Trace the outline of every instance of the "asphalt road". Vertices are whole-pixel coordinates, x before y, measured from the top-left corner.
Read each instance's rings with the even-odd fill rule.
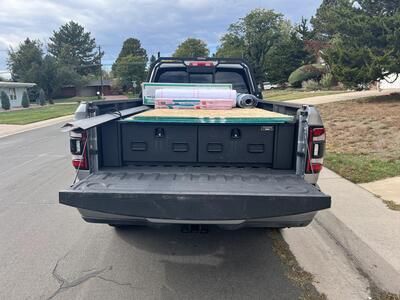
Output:
[[[160,229],[141,228],[118,231],[106,225],[84,223],[75,209],[58,204],[58,191],[71,183],[74,175],[68,152],[68,140],[66,134],[60,132],[58,125],[43,128],[0,139],[0,299],[291,299],[296,299],[303,293],[285,275],[284,266],[272,248],[272,242],[266,230],[223,231],[212,227],[207,234],[181,232],[179,227],[168,227]]]

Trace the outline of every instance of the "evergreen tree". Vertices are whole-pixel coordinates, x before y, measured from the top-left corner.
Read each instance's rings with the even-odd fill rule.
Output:
[[[7,64],[10,71],[12,79],[15,81],[33,82],[37,83],[37,80],[40,76],[40,71],[42,63],[42,58],[43,54],[42,45],[39,40],[33,40],[26,38],[24,42],[20,44],[18,48],[15,50],[11,48],[8,54]]]
[[[141,44],[139,40],[134,38],[129,38],[124,41],[122,48],[117,59],[112,67],[113,74],[118,78],[121,85],[124,90],[131,89],[134,81],[138,85],[145,80],[146,72],[146,67],[148,59],[146,50],[142,48]]]
[[[339,81],[350,87],[360,85],[366,85],[373,81],[381,79],[390,73],[400,74],[400,46],[399,39],[400,17],[399,7],[393,4],[399,1],[364,1],[332,0],[323,2],[312,22],[318,38],[329,43],[329,47],[323,50],[323,57],[329,66],[334,77]]]
[[[73,21],[71,21],[59,27],[58,31],[53,31],[53,35],[50,37],[50,41],[48,45],[48,50],[57,60],[57,61],[63,65],[72,66],[76,68],[77,72],[81,75],[95,74],[99,70],[98,66],[100,58],[103,54],[97,52],[95,38],[92,38],[90,32],[85,32],[84,27]]]
[[[203,41],[199,39],[192,38],[188,38],[178,46],[173,55],[175,57],[187,57],[191,58],[200,57],[208,57],[209,55],[209,50],[206,43]]]
[[[40,106],[44,106],[46,104],[46,100],[45,93],[43,89],[40,89],[38,99],[38,103]]]
[[[9,110],[10,108],[10,101],[8,95],[3,91],[1,91],[0,96],[1,103],[1,107],[5,110]]]
[[[27,92],[25,91],[24,90],[21,103],[22,107],[26,108],[29,107],[30,104]]]

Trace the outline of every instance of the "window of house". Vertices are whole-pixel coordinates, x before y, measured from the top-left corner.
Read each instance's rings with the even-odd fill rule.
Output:
[[[9,88],[9,96],[10,100],[16,100],[16,89],[14,88]]]

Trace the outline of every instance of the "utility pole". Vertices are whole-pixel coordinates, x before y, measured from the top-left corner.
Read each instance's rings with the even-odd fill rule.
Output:
[[[99,44],[98,48],[99,58],[100,62],[99,60],[100,73],[101,89],[101,96],[103,99],[104,94],[103,93],[103,82],[102,65],[102,58],[101,51],[101,47]]]

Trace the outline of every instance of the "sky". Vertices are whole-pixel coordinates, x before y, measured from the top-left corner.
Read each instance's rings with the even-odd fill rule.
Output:
[[[27,37],[41,40],[45,45],[53,31],[68,21],[72,20],[84,26],[86,30],[91,32],[96,41],[105,51],[104,62],[106,66],[110,66],[117,56],[125,39],[131,37],[138,38],[147,51],[149,56],[160,51],[162,56],[171,55],[179,44],[189,37],[199,38],[207,42],[211,52],[215,52],[220,38],[226,31],[229,25],[237,21],[253,9],[258,8],[272,9],[283,14],[293,23],[299,22],[303,16],[309,18],[313,15],[322,0],[174,0],[109,0],[66,0],[60,1],[40,0],[0,0],[0,76],[7,78],[6,67],[7,50],[11,47],[15,47]]]

